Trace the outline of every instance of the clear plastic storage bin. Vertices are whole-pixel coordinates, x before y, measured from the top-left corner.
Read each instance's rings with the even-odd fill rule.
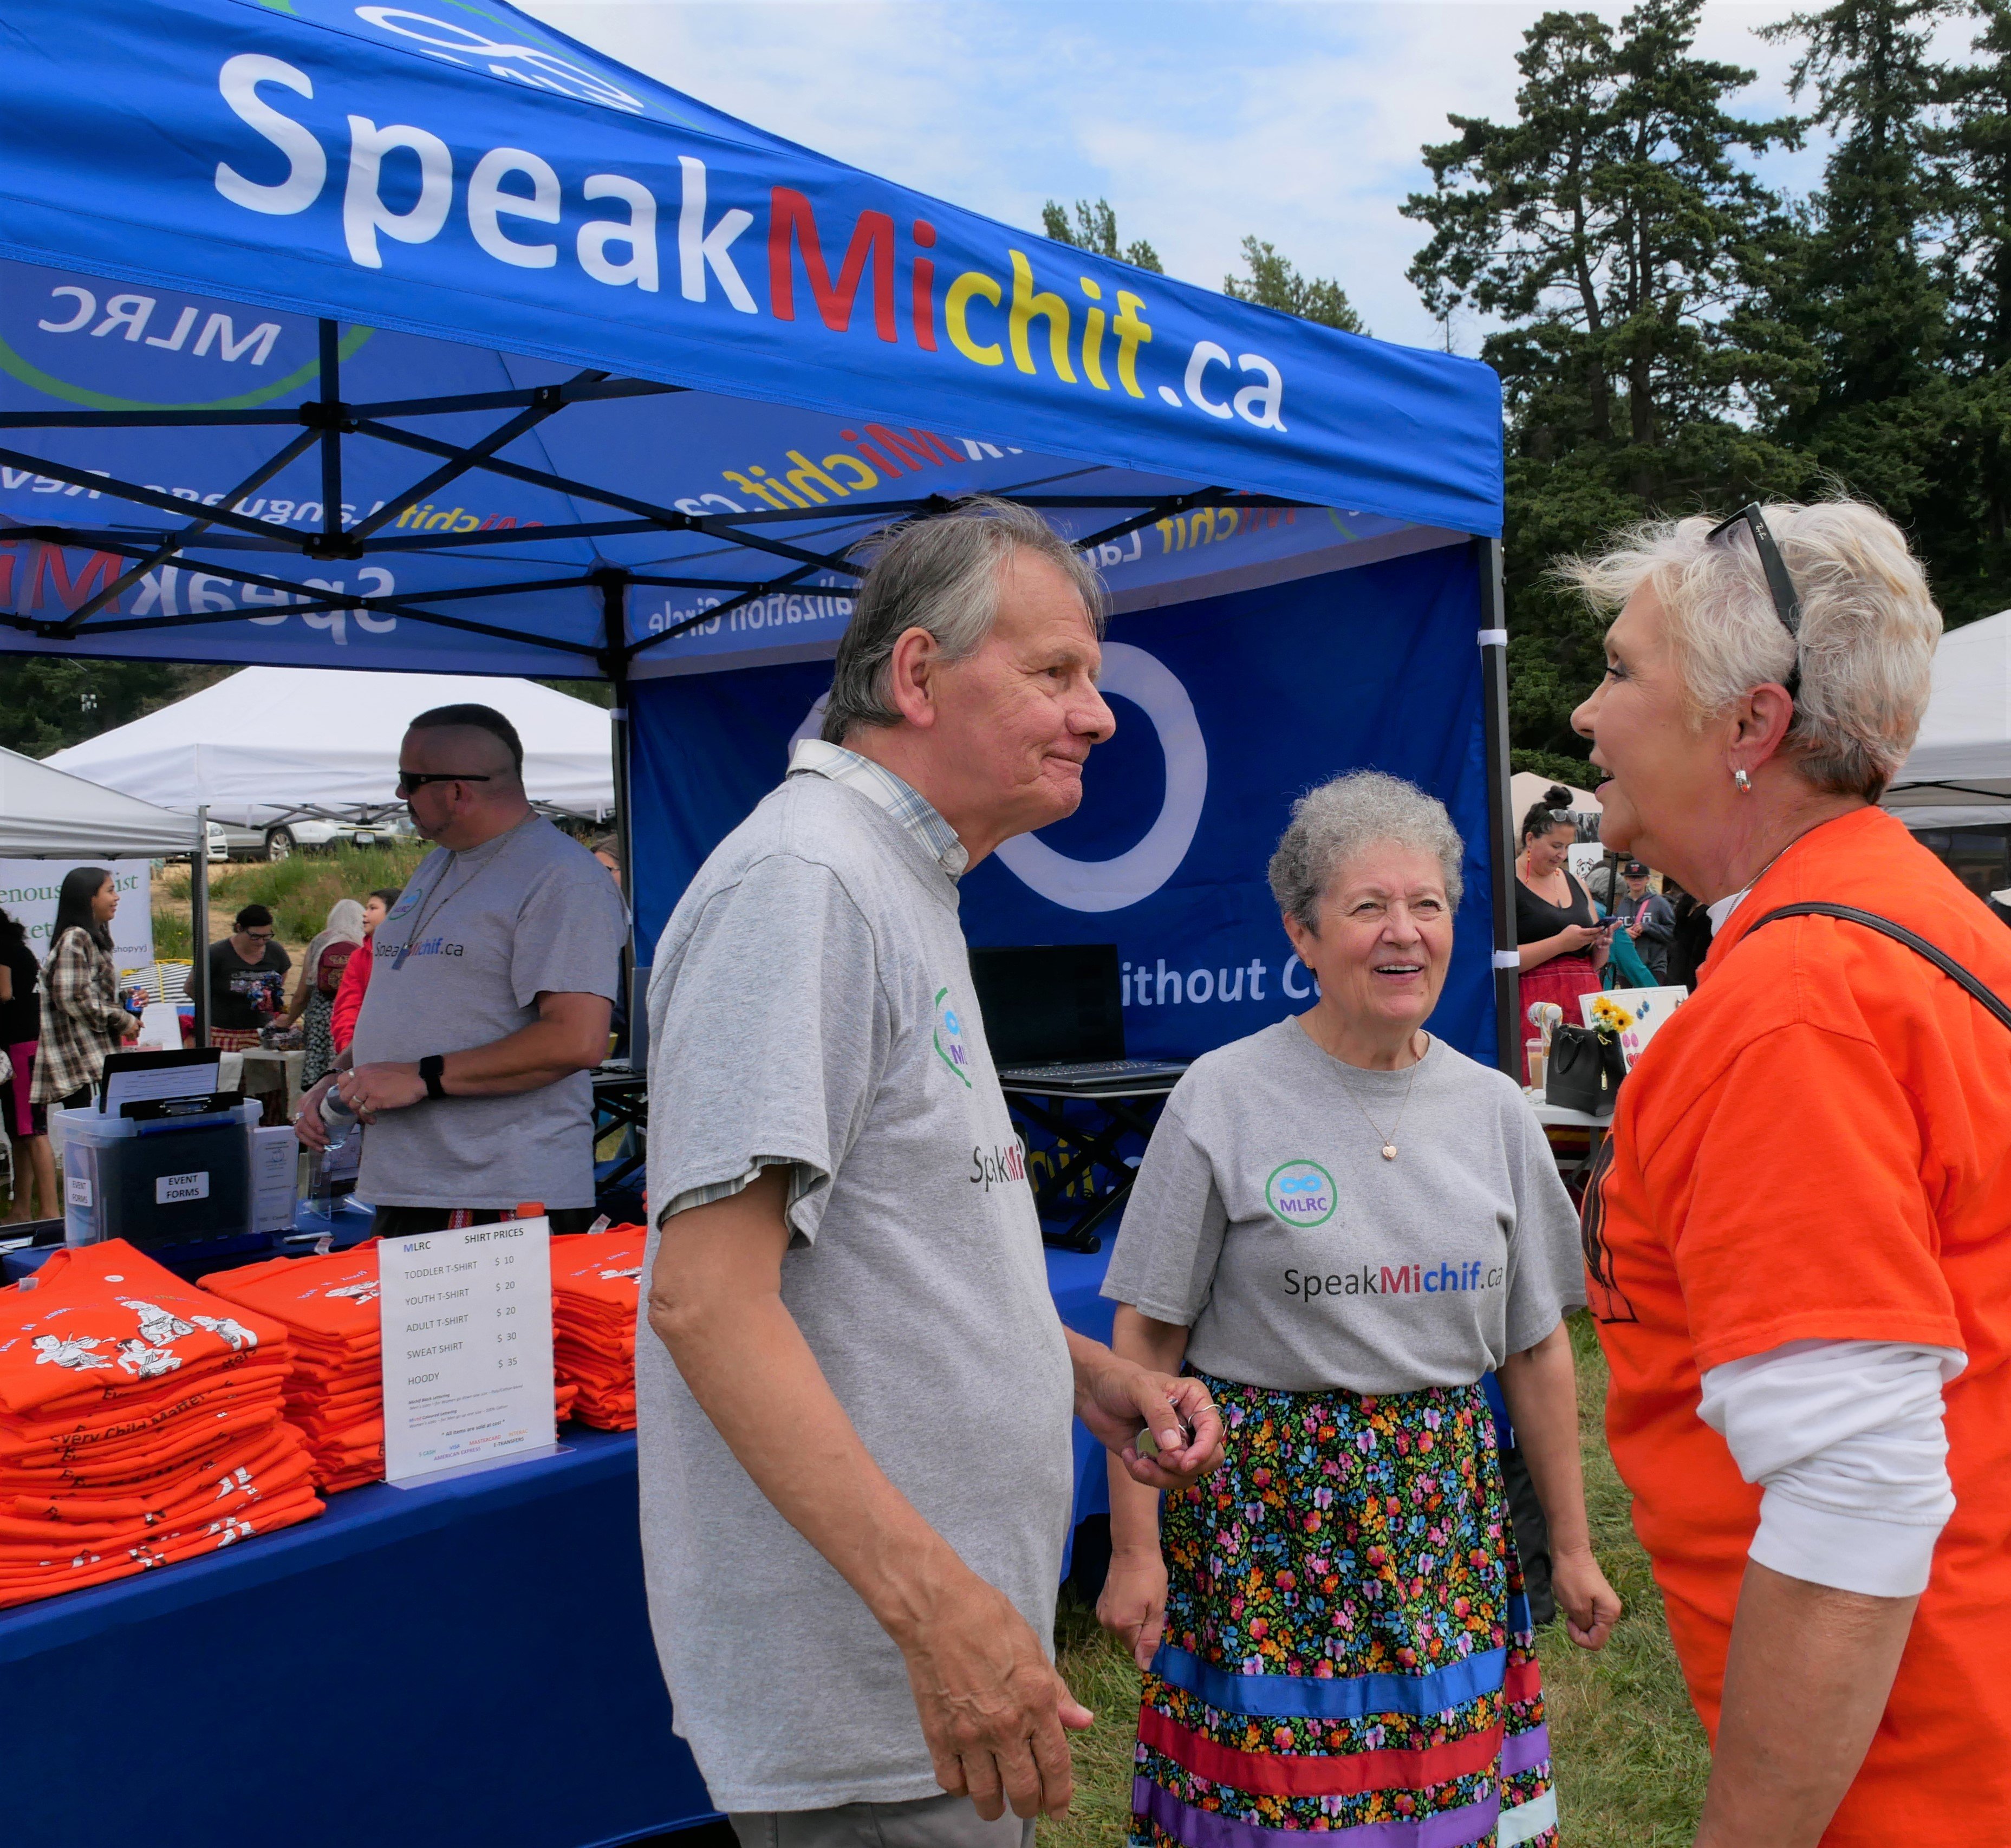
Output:
[[[102,1115],[93,1109],[51,1111],[51,1133],[64,1166],[65,1242],[74,1246],[121,1237],[141,1249],[161,1252],[241,1238],[253,1230],[254,1205],[251,1129],[261,1120],[261,1105],[249,1100],[199,1117],[144,1120]]]

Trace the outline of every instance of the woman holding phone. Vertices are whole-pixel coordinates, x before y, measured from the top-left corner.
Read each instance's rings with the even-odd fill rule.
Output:
[[[1590,896],[1568,869],[1568,851],[1578,837],[1569,810],[1570,792],[1554,784],[1525,814],[1521,827],[1522,851],[1516,863],[1516,925],[1521,972],[1518,997],[1524,1022],[1533,1003],[1550,1002],[1562,1006],[1567,1024],[1580,1025],[1579,997],[1600,991],[1611,941],[1611,925],[1600,924]]]

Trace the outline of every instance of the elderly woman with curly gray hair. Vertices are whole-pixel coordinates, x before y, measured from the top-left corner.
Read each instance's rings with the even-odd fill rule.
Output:
[[[1591,1553],[1579,1472],[1575,1372],[1561,1314],[1584,1294],[1574,1215],[1540,1130],[1514,1082],[1425,1031],[1446,977],[1461,885],[1462,842],[1440,803],[1397,778],[1363,771],[1319,787],[1299,801],[1269,869],[1286,934],[1319,985],[1313,1008],[1199,1059],[1173,1093],[1143,1160],[1104,1290],[1118,1300],[1112,1347],[1144,1364],[1197,1374],[1223,1413],[1226,1461],[1212,1479],[1166,1497],[1112,1472],[1112,1560],[1098,1615],[1130,1643],[1144,1674],[1134,1793],[1134,1844],[1271,1848],[1283,1832],[1394,1831],[1431,1844],[1551,1843],[1557,1826],[1540,1686],[1482,1376],[1496,1369],[1551,1533],[1554,1591],[1578,1643],[1600,1647],[1619,1608]]]
[[[1695,1704],[1715,1747],[1700,1848],[1881,1848],[1892,1842],[1999,1843],[2011,1836],[2011,940],[1988,910],[1876,802],[1914,741],[1942,621],[1902,533],[1874,507],[1845,500],[1655,524],[1564,571],[1609,612],[1605,680],[1574,718],[1603,768],[1602,839],[1667,871],[1709,907],[1716,933],[1694,995],[1657,1034],[1626,1081],[1585,1212],[1591,1302],[1612,1371],[1607,1426]]]

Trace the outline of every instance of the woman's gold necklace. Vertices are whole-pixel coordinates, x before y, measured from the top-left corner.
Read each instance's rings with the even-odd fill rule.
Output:
[[[1389,1131],[1385,1132],[1375,1122],[1344,1077],[1341,1081],[1344,1090],[1381,1142],[1380,1153],[1385,1160],[1393,1162],[1399,1153],[1395,1136],[1401,1126],[1415,1082],[1415,1071],[1422,1060],[1422,1055],[1411,1064],[1396,1120]]]

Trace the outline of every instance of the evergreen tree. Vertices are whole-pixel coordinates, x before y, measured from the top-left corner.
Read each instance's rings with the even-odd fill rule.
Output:
[[[68,657],[12,655],[0,659],[0,746],[37,758],[126,723],[222,677],[228,670],[189,669],[154,662],[101,661]]]
[[[1949,307],[1949,354],[1957,404],[1945,455],[1954,475],[1952,514],[1934,561],[1935,590],[1952,621],[1991,614],[2011,604],[2011,5],[2006,0],[1978,0],[1974,62],[1949,72],[1943,90],[1951,118],[1945,150],[1946,236],[1937,264],[1938,280]]]
[[[1329,279],[1301,276],[1289,258],[1279,253],[1272,244],[1248,235],[1241,245],[1250,276],[1247,280],[1232,276],[1224,277],[1223,292],[1232,297],[1282,311],[1326,326],[1361,335],[1367,331],[1340,284]]]
[[[1798,264],[1781,280],[1780,314],[1810,343],[1820,361],[1814,391],[1780,422],[1780,433],[1833,478],[1910,527],[1931,560],[1939,552],[1952,507],[1946,453],[1959,411],[1945,365],[1948,304],[1930,261],[1945,215],[1935,112],[1945,77],[1928,54],[1934,21],[1952,10],[1952,0],[1842,0],[1764,29],[1764,36],[1799,41],[1804,48],[1790,78],[1793,92],[1813,91],[1816,121],[1835,134],[1821,190],[1803,215],[1806,235]]]
[[[1614,27],[1594,13],[1547,12],[1525,34],[1516,120],[1450,117],[1458,138],[1423,150],[1435,186],[1404,208],[1433,232],[1410,272],[1434,314],[1470,307],[1507,324],[1484,342],[1482,354],[1502,376],[1508,419],[1506,567],[1511,644],[1514,742],[1527,750],[1582,756],[1568,716],[1602,671],[1600,628],[1575,599],[1554,590],[1545,573],[1559,554],[1597,545],[1614,528],[1648,516],[1735,505],[1760,490],[1802,488],[1810,471],[1765,432],[1812,385],[1813,357],[1806,341],[1771,312],[1769,284],[1799,241],[1780,201],[1757,181],[1739,156],[1797,141],[1799,123],[1742,119],[1726,106],[1753,73],[1692,55],[1701,0],[1645,0]]]
[[[1045,236],[1055,241],[1126,262],[1153,273],[1164,274],[1162,264],[1151,244],[1141,239],[1119,249],[1114,211],[1106,199],[1100,198],[1093,204],[1083,199],[1076,201],[1073,225],[1061,205],[1051,200],[1044,204],[1042,216]]]

